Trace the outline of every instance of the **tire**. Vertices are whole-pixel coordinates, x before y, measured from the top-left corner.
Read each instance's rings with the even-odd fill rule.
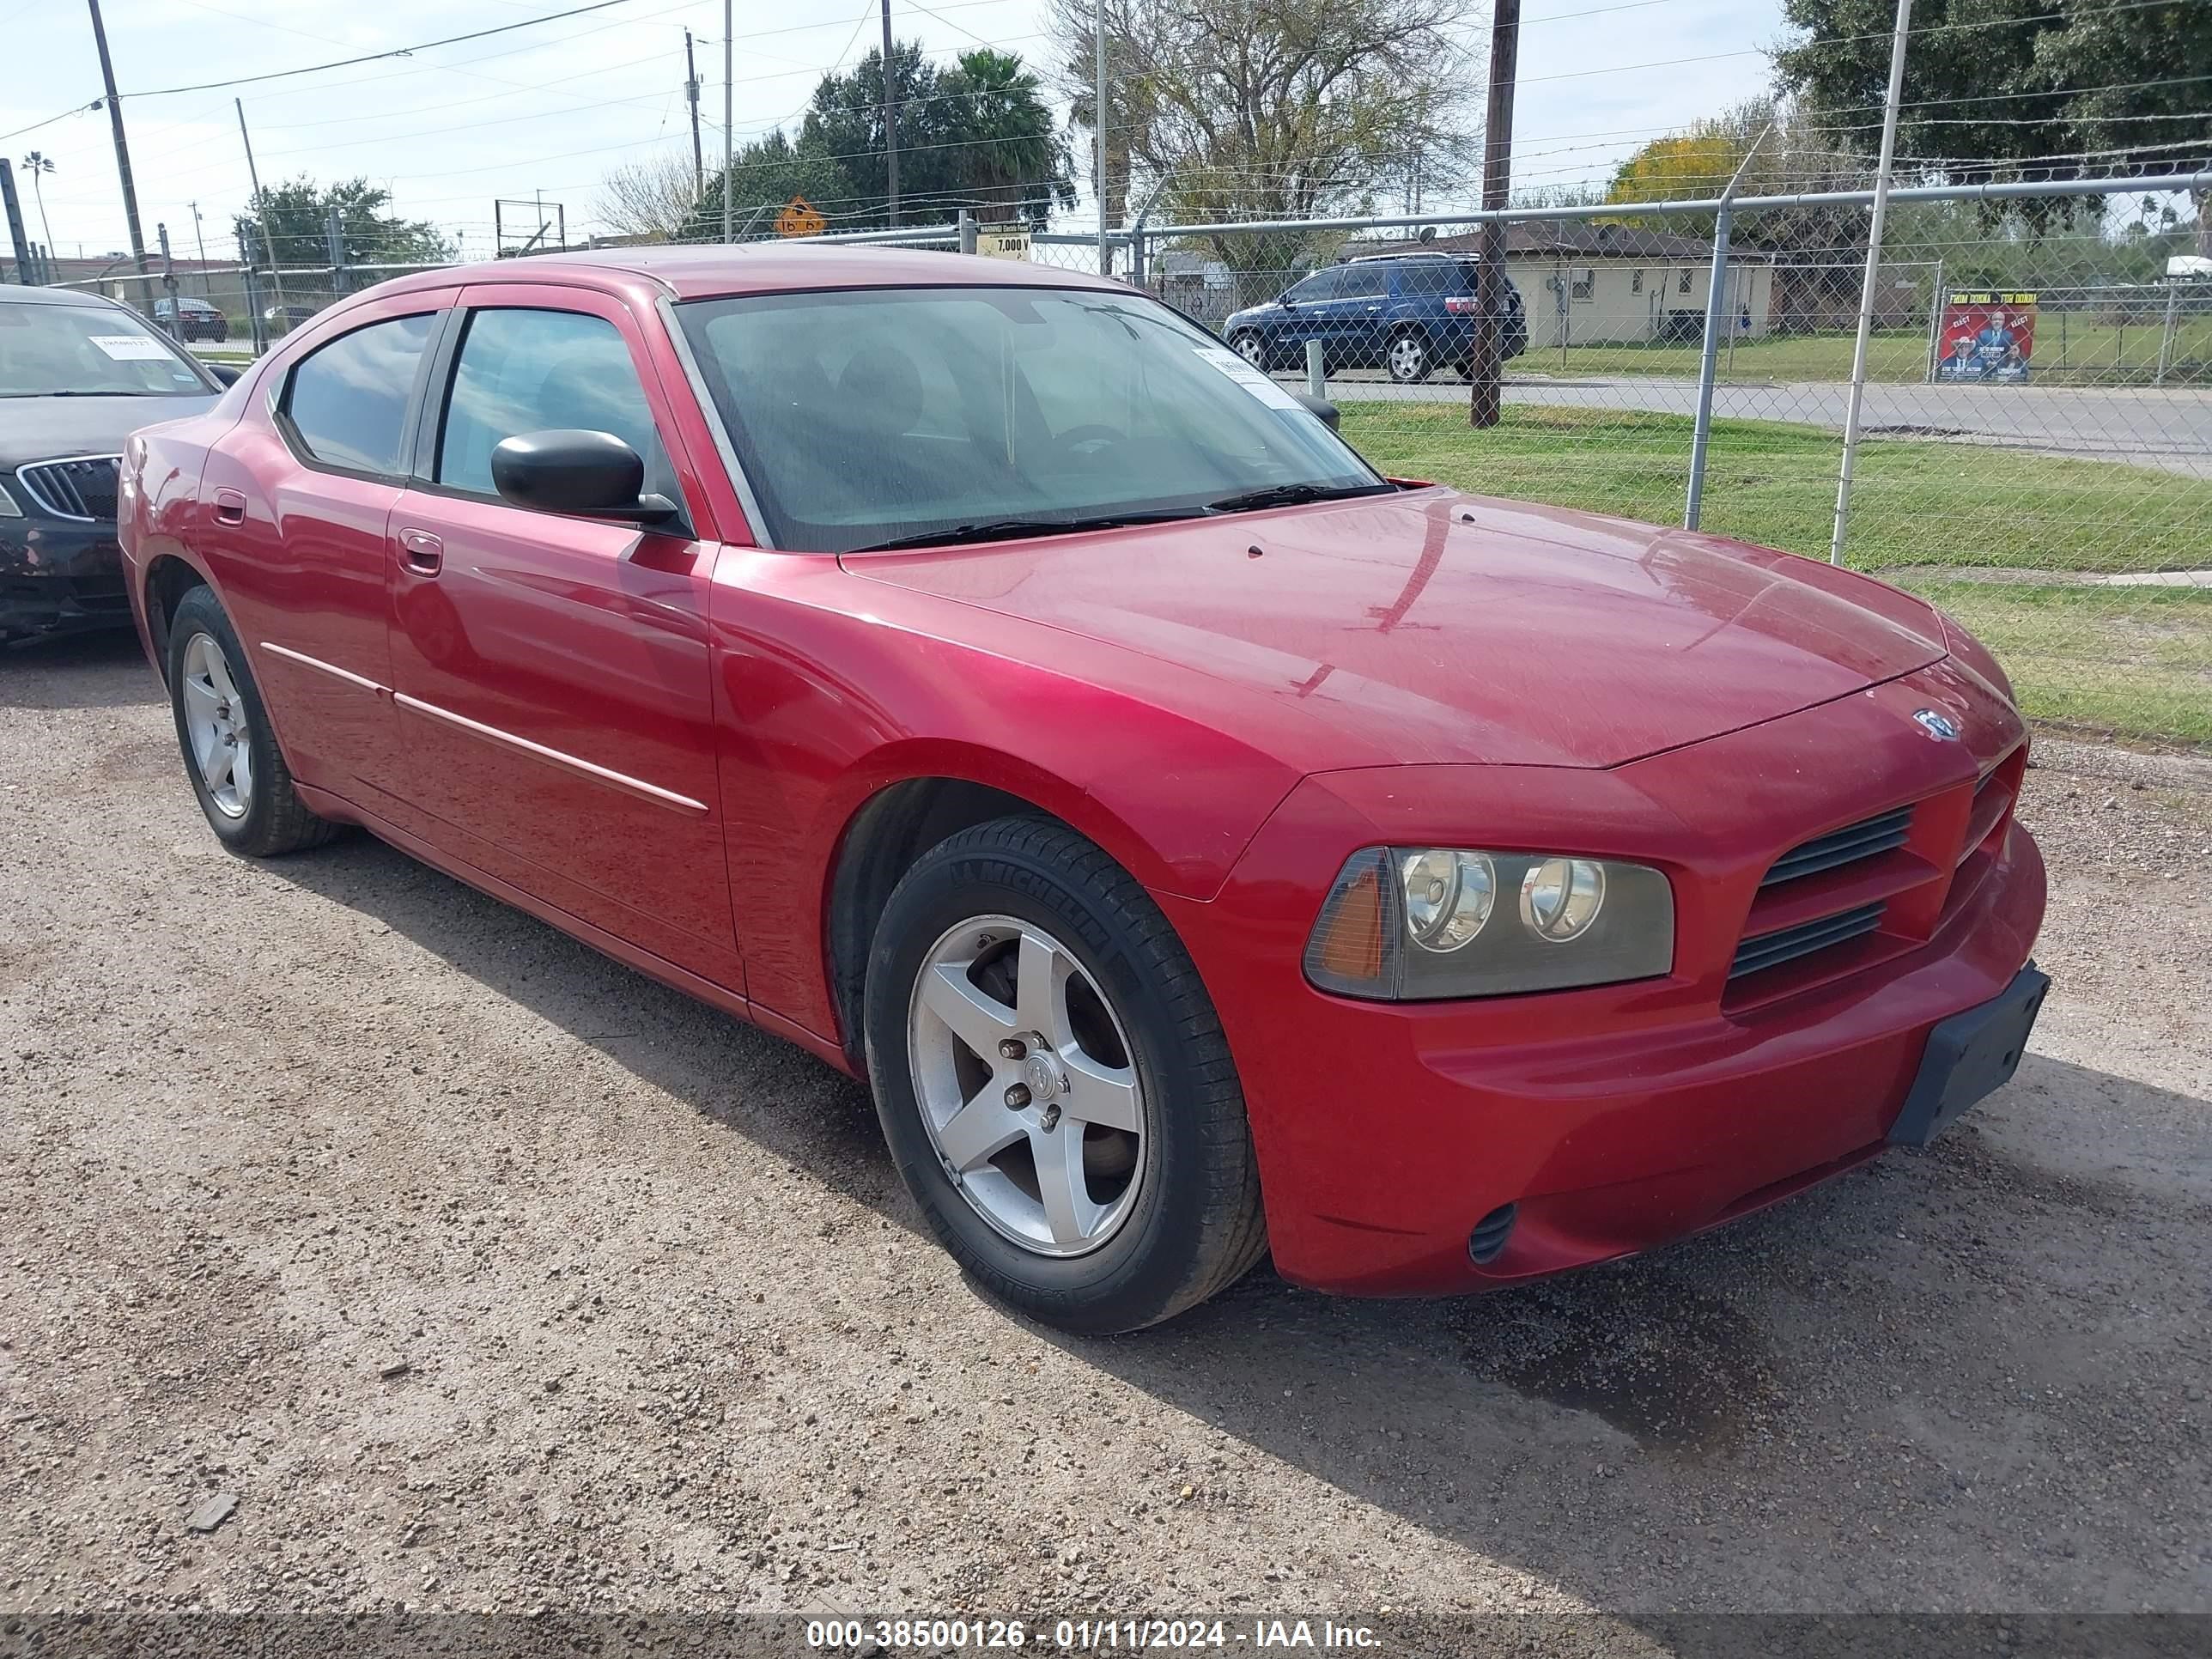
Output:
[[[186,592],[170,623],[167,667],[174,722],[187,775],[210,828],[228,848],[244,856],[270,857],[324,844],[341,828],[313,814],[299,799],[236,632],[211,589],[201,585]],[[234,756],[245,756],[246,777],[237,778]]]
[[[1256,330],[1243,330],[1231,337],[1229,343],[1250,365],[1264,373],[1269,370],[1271,355],[1263,337]]]
[[[864,1022],[868,1067],[884,1136],[903,1180],[939,1241],[988,1294],[1042,1323],[1097,1335],[1132,1331],[1170,1318],[1228,1287],[1260,1260],[1267,1247],[1257,1170],[1236,1070],[1210,997],[1169,923],[1140,886],[1095,844],[1052,820],[1015,816],[963,830],[922,856],[896,886],[877,927],[866,980]],[[1044,1190],[1049,1169],[1073,1170],[1073,1224],[1064,1231]],[[1049,946],[1034,984],[1066,987],[1034,1000],[1018,989],[1033,950]],[[975,1040],[963,1042],[934,1011],[948,982],[959,1018]],[[972,1138],[947,1127],[952,1113],[984,1109]],[[1003,1047],[1016,1030],[1048,1038],[1042,1048]]]
[[[1385,364],[1394,382],[1410,385],[1425,381],[1436,366],[1434,354],[1425,336],[1416,329],[1403,329],[1391,337],[1385,349]]]

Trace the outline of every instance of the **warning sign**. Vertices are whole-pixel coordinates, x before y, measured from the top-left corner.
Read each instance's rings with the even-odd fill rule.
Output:
[[[825,217],[802,196],[795,196],[778,214],[775,222],[776,233],[782,237],[805,237],[820,235],[828,228]]]
[[[982,228],[977,231],[976,252],[988,257],[1027,261],[1031,258],[1031,233],[1026,229]]]

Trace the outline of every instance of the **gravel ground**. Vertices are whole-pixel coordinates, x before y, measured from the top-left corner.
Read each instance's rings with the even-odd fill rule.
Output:
[[[128,642],[95,640],[0,658],[0,1161],[9,1221],[0,1254],[0,1610],[111,1607],[1178,1611],[1559,1611],[1657,1623],[1670,1610],[2212,1610],[2205,1515],[2212,1231],[2212,793],[2201,769],[2053,741],[2024,806],[2055,871],[2043,961],[2057,982],[2021,1076],[1931,1152],[1899,1154],[1759,1217],[1634,1261],[1481,1299],[1384,1304],[1325,1299],[1260,1273],[1170,1328],[1111,1342],[1052,1336],[981,1303],[919,1231],[856,1085],[362,836],[270,865],[228,857],[198,819],[150,673]]]

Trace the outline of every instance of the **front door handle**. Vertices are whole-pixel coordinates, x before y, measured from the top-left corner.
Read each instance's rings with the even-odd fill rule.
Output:
[[[235,526],[244,523],[246,509],[246,498],[241,491],[229,488],[218,488],[213,494],[214,519],[220,524]]]
[[[399,536],[403,559],[409,569],[419,574],[435,576],[442,567],[442,545],[441,538],[434,534],[419,529],[407,528],[401,531]]]

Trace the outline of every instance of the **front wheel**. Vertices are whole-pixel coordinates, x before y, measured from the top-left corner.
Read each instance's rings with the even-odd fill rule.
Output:
[[[1401,384],[1416,384],[1426,380],[1435,365],[1427,339],[1418,331],[1409,330],[1395,336],[1389,341],[1386,353],[1386,366],[1393,380]]]
[[[209,825],[228,848],[243,855],[268,858],[330,841],[339,827],[313,814],[299,799],[236,632],[211,589],[198,586],[185,595],[169,624],[167,675],[176,730],[188,775]]]
[[[883,1129],[902,1177],[939,1239],[988,1291],[1024,1313],[1064,1329],[1095,1334],[1133,1330],[1170,1317],[1226,1287],[1259,1260],[1267,1247],[1256,1169],[1235,1068],[1210,999],[1172,929],[1142,888],[1097,847],[1061,823],[1010,817],[962,831],[923,856],[897,885],[878,927],[865,991],[867,1059]]]
[[[1269,368],[1267,349],[1263,337],[1255,330],[1244,330],[1231,337],[1230,345],[1250,365],[1264,373]]]

